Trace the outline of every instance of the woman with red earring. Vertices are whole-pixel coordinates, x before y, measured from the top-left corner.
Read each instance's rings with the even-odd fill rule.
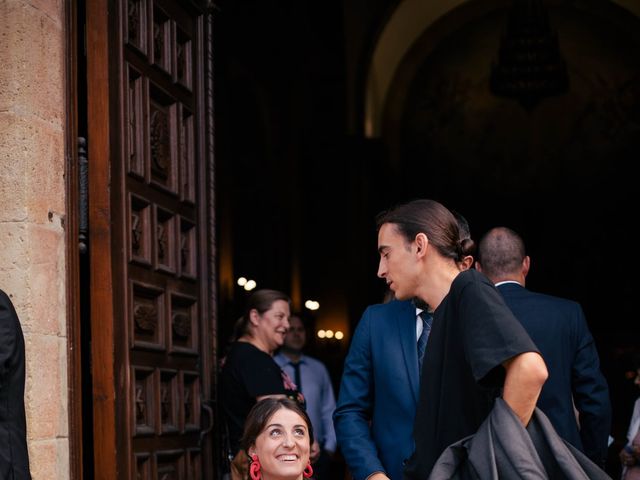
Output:
[[[251,410],[246,420],[242,444],[250,459],[249,472],[251,480],[300,480],[312,478],[313,472],[310,462],[310,451],[313,440],[313,431],[310,419],[306,413],[298,403],[286,398],[268,398],[258,402]]]

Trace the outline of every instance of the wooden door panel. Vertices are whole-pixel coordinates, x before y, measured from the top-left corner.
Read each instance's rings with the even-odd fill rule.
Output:
[[[174,15],[179,10],[172,2],[128,2],[129,17],[124,59],[125,79],[128,83],[124,134],[129,136],[125,158],[127,179],[126,192],[130,197],[129,250],[126,276],[131,285],[132,307],[127,313],[128,330],[131,334],[129,364],[133,380],[128,412],[133,433],[131,446],[133,462],[154,478],[181,479],[200,471],[201,400],[200,331],[207,322],[199,306],[200,284],[205,278],[198,276],[197,259],[206,257],[204,246],[198,245],[198,229],[203,228],[198,219],[198,179],[195,174],[196,136],[200,131],[194,121],[195,97],[193,89],[194,67],[192,50],[195,19],[184,15]]]
[[[109,122],[113,133],[109,135],[111,184],[103,183],[106,188],[113,186],[110,204],[112,247],[108,255],[111,259],[113,325],[109,330],[114,347],[109,351],[105,343],[93,358],[114,363],[115,445],[101,442],[97,457],[113,448],[117,451],[118,465],[114,466],[118,478],[155,479],[197,479],[212,476],[211,437],[203,432],[213,419],[202,419],[203,403],[211,398],[209,339],[212,327],[209,293],[211,250],[206,241],[212,219],[210,211],[210,164],[205,148],[204,76],[203,11],[196,2],[172,0],[119,0],[108,2],[114,15],[110,30],[117,33],[109,43],[109,87],[111,92]],[[95,415],[105,422],[102,412],[95,410]],[[106,377],[99,385],[108,385]]]

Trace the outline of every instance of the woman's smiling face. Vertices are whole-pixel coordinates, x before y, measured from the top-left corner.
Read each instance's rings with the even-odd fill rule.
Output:
[[[269,309],[260,315],[256,310],[252,310],[251,314],[252,321],[255,325],[254,336],[266,350],[270,354],[283,344],[285,336],[289,327],[290,308],[288,302],[281,300],[275,300]]]
[[[261,465],[262,477],[266,480],[292,480],[302,478],[302,472],[309,463],[310,447],[310,434],[306,422],[297,412],[284,408],[279,408],[267,422],[265,427],[256,439],[255,444],[249,451],[251,455],[256,454]]]

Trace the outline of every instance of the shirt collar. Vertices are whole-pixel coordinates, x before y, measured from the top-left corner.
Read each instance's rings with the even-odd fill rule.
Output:
[[[495,284],[496,287],[501,285],[508,284],[516,284],[521,286],[523,285],[514,280],[505,280],[507,281],[502,281]]]
[[[286,357],[288,361],[291,365],[295,365],[296,363],[300,364],[305,363],[305,355],[301,354],[301,355],[298,361],[296,362],[288,357]]]

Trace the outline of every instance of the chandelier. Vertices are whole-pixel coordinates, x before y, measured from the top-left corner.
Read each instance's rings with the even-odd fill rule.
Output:
[[[501,36],[497,61],[493,62],[491,67],[490,88],[494,95],[516,100],[529,112],[544,98],[563,94],[568,91],[569,83],[566,65],[559,49],[557,34],[550,28],[547,15],[541,0],[515,0],[509,13],[506,30]]]

